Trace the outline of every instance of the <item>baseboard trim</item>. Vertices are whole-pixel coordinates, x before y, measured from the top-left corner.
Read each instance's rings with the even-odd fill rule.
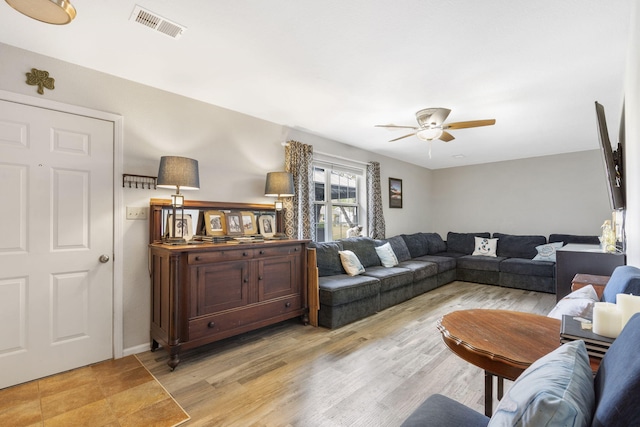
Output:
[[[123,349],[123,357],[125,357],[131,355],[145,352],[150,350],[151,343],[145,343],[145,344],[141,344],[136,346],[130,347]]]

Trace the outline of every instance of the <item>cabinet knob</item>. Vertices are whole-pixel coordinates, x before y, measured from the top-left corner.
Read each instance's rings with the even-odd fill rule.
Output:
[[[259,280],[263,280],[263,277],[261,276],[258,277]]]
[[[261,253],[261,255],[265,253],[265,251],[264,250],[260,250],[259,253],[260,255]]]
[[[297,252],[299,249],[298,247],[295,247],[294,250],[295,251]]]
[[[291,304],[290,302],[286,302],[285,305],[286,308],[288,308],[292,305]]]
[[[215,322],[212,321],[208,323],[208,327],[210,328],[214,328],[215,326]]]
[[[248,256],[248,253],[247,252],[243,252],[243,256]]]
[[[196,261],[200,261],[201,259],[201,257],[200,256],[196,256],[195,259]]]
[[[246,278],[244,278],[243,282],[246,283],[248,283],[248,279]]]

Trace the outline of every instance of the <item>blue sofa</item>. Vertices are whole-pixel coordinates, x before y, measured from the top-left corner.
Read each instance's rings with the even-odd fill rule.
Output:
[[[596,427],[640,426],[640,407],[637,403],[637,397],[640,393],[640,358],[636,356],[640,351],[640,314],[635,314],[605,354],[594,379],[593,378],[584,342],[579,340],[563,346],[535,362],[517,379],[503,398],[491,419],[449,398],[438,394],[430,396],[411,414],[401,427],[446,427],[450,426],[481,427],[492,425],[560,425],[567,426],[588,425]]]
[[[555,262],[533,260],[537,253],[536,247],[549,242],[580,243],[599,243],[597,236],[550,235],[549,240],[544,236],[525,236],[494,233],[492,237],[498,239],[496,256],[473,256],[475,245],[475,237],[491,238],[490,232],[464,233],[448,232],[446,241],[437,233],[420,232],[395,236],[382,240],[376,240],[366,237],[347,238],[332,242],[311,242],[310,247],[316,249],[320,306],[318,321],[320,325],[330,328],[336,328],[371,315],[379,311],[456,280],[488,284],[551,293],[555,293]],[[354,276],[347,275],[342,265],[338,251],[348,250],[354,252],[364,268],[364,273]],[[399,263],[393,267],[383,267],[375,248],[389,242]]]

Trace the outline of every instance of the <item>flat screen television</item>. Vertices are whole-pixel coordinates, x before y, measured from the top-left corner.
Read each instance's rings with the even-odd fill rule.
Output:
[[[619,143],[616,152],[613,151],[609,137],[605,114],[604,107],[596,101],[595,103],[599,137],[602,156],[604,162],[607,184],[611,206],[612,210],[620,210],[625,208],[625,197],[623,184],[622,169],[623,165],[622,160],[622,150],[623,144]],[[625,131],[621,127],[621,132]]]

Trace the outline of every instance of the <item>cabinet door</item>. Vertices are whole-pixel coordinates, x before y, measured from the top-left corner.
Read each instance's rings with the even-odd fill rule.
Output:
[[[258,292],[259,302],[290,295],[299,294],[301,289],[299,281],[301,264],[301,259],[299,254],[285,256],[266,258],[258,261]]]
[[[204,265],[197,267],[197,311],[196,315],[200,316],[247,305],[249,301],[250,262],[246,261],[235,261]]]

